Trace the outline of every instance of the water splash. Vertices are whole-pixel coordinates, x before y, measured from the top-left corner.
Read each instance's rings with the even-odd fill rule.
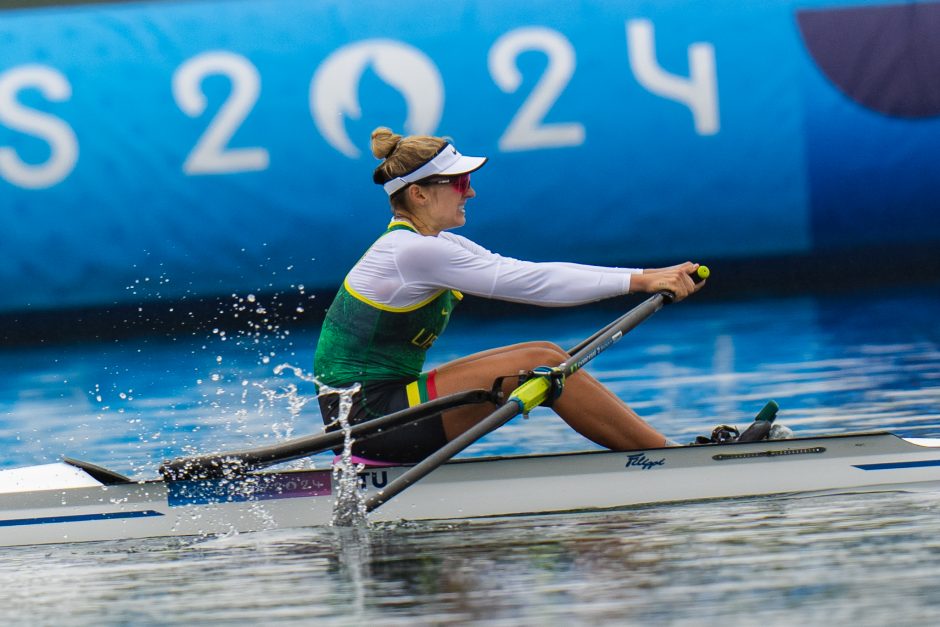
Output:
[[[314,398],[303,395],[295,384],[290,383],[277,389],[271,389],[262,383],[256,383],[252,385],[258,389],[261,395],[258,405],[258,415],[262,416],[266,414],[266,408],[276,409],[279,401],[285,401],[287,408],[287,418],[272,423],[272,430],[278,439],[288,439],[292,437],[294,428],[298,421],[305,405]]]
[[[344,441],[340,462],[333,467],[333,483],[336,489],[333,514],[331,525],[345,527],[362,527],[367,525],[367,513],[364,492],[361,487],[359,473],[364,469],[364,465],[352,462],[352,450],[353,440],[348,419],[352,405],[352,397],[359,389],[360,385],[356,384],[350,388],[341,390],[329,388],[321,388],[321,393],[338,393],[340,397],[337,421],[344,434]]]
[[[294,375],[295,376],[307,382],[314,383],[320,387],[328,387],[323,384],[313,375],[305,373],[302,368],[287,363],[283,363],[275,367],[273,371],[275,375],[280,375],[286,370],[291,370]]]
[[[344,434],[343,449],[338,462],[334,464],[332,477],[334,489],[334,506],[331,525],[335,527],[364,527],[368,525],[364,491],[359,475],[365,465],[353,462],[352,448],[353,442],[349,420],[354,395],[360,390],[360,384],[355,384],[348,388],[333,388],[322,383],[315,376],[305,373],[302,368],[286,363],[274,367],[274,374],[279,375],[288,369],[297,377],[305,381],[315,383],[319,389],[319,395],[330,394],[337,394],[340,400],[336,423]],[[308,400],[298,406],[299,411]]]

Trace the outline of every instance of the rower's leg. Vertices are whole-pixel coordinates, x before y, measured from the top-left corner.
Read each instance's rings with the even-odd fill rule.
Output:
[[[567,379],[563,394],[555,401],[553,408],[560,417],[579,433],[600,445],[615,450],[628,450],[665,446],[667,439],[645,422],[613,393],[585,371],[579,371]],[[441,396],[472,388],[488,388],[498,376],[510,375],[539,366],[556,366],[569,356],[556,345],[546,342],[530,342],[490,350],[453,361],[438,368],[435,381],[438,392]],[[494,409],[492,405],[479,405],[458,408],[444,413],[443,418],[445,433],[450,440],[470,428]],[[504,392],[509,393],[514,389],[516,381],[512,379],[504,383]]]
[[[625,450],[660,447],[671,444],[666,437],[653,428],[635,413],[629,406],[591,375],[584,371],[579,371],[566,380],[565,390],[553,405],[553,409],[570,425],[584,436],[601,445],[614,450]]]

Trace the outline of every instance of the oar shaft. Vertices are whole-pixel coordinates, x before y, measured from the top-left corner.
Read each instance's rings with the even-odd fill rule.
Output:
[[[423,460],[409,469],[403,474],[391,482],[382,490],[368,497],[365,504],[367,512],[370,512],[418,481],[460,452],[490,432],[501,426],[516,416],[519,412],[519,406],[512,401],[503,405],[486,418],[452,440],[433,454]]]
[[[640,324],[653,314],[660,310],[667,301],[667,296],[662,293],[657,293],[578,345],[570,353],[570,357],[558,367],[564,370],[566,376],[572,374],[581,368],[598,354],[620,339],[625,334]]]
[[[344,440],[344,433],[338,430],[289,440],[276,444],[247,451],[213,454],[190,458],[182,458],[167,462],[159,469],[166,480],[175,480],[219,478],[235,472],[246,472],[277,463],[281,463],[308,456],[342,445]],[[352,426],[349,431],[352,437],[360,440],[369,438],[384,430],[419,421],[443,411],[464,405],[491,401],[493,395],[489,390],[477,389],[457,393],[433,400],[414,408],[409,408]]]

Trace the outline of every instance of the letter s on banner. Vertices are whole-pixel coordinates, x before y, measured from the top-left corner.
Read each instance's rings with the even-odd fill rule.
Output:
[[[50,156],[45,163],[34,165],[25,163],[12,147],[0,146],[0,176],[15,185],[30,189],[42,189],[54,186],[64,180],[73,170],[77,163],[79,151],[78,140],[72,128],[60,118],[25,107],[17,99],[17,94],[26,89],[37,89],[47,99],[53,102],[67,101],[72,95],[71,86],[65,76],[53,68],[41,65],[31,64],[14,68],[0,74],[0,123],[10,128],[36,137],[47,142],[50,148]]]
[[[638,82],[653,93],[685,104],[692,111],[696,132],[700,135],[713,135],[718,133],[719,123],[717,88],[714,47],[706,43],[694,43],[688,49],[690,76],[687,80],[665,72],[657,63],[655,51],[654,29],[651,21],[644,19],[627,20],[626,26],[629,61]]]

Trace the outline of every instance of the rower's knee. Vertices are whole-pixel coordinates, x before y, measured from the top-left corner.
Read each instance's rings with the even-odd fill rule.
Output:
[[[534,366],[543,365],[555,366],[567,359],[568,353],[556,344],[545,341],[535,341],[527,345],[528,352],[532,359]]]

